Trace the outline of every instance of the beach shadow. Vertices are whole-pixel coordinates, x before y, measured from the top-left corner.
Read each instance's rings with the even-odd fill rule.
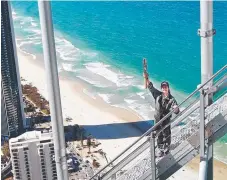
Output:
[[[82,125],[83,128],[94,137],[97,139],[118,139],[123,138],[138,137],[145,133],[148,130],[154,125],[154,121],[152,120],[147,120],[145,121],[134,122],[122,123],[102,124],[100,125]]]
[[[78,140],[81,140],[81,131],[80,127],[82,127],[82,129],[84,129],[83,139],[86,139],[89,134],[96,139],[117,139],[135,137],[139,137],[152,127],[154,124],[154,120],[147,120],[143,121],[134,122],[120,123],[104,124],[98,125],[81,125],[75,124],[77,125],[72,125],[64,126],[64,131],[65,137],[67,142]],[[36,127],[38,128],[27,129],[30,130],[34,130],[46,132],[51,131],[51,127],[48,128],[44,127],[46,128]]]

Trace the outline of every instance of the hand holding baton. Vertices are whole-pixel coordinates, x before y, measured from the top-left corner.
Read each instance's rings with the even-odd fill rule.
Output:
[[[145,89],[147,89],[147,82],[148,78],[147,67],[147,61],[144,57],[143,62],[143,75],[144,77]]]

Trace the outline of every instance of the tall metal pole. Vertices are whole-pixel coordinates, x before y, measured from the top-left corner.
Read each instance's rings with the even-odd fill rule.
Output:
[[[201,0],[200,3],[200,21],[201,27],[199,31],[199,33],[201,37],[201,83],[205,83],[213,74],[213,35],[215,34],[215,30],[213,28],[213,4],[212,0]]]
[[[42,34],[43,52],[46,71],[47,84],[49,100],[50,104],[51,119],[53,132],[53,136],[55,152],[55,158],[57,171],[57,175],[59,180],[68,180],[68,173],[66,157],[65,143],[64,134],[63,121],[61,104],[59,84],[57,64],[56,57],[55,43],[54,38],[53,25],[51,13],[51,6],[49,1],[43,1],[39,0],[38,3],[39,9],[40,19]]]
[[[213,36],[216,32],[213,28],[213,1],[211,0],[200,0],[200,21],[201,27],[198,32],[201,38],[201,83],[205,83],[213,74]],[[208,146],[208,177],[207,175],[208,180],[212,180],[213,178],[213,145]],[[206,106],[211,103],[212,101],[212,96],[209,97],[209,102],[205,103],[209,103],[204,106]],[[212,82],[207,85],[211,87],[212,83]]]

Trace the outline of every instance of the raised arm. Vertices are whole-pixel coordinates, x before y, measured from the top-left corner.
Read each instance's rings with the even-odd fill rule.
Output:
[[[156,99],[157,97],[163,93],[154,87],[152,82],[148,80],[149,81],[148,84],[148,88],[149,90],[153,96],[156,101]]]
[[[144,73],[144,77],[146,81],[147,85],[147,86],[149,90],[153,96],[156,101],[156,98],[163,93],[157,89],[153,86],[153,83],[149,80],[148,75],[147,73]]]

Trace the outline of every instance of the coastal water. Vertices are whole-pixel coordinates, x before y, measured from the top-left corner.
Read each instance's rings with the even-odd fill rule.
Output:
[[[59,72],[64,74],[73,79],[78,79],[86,83],[89,88],[84,90],[85,93],[94,98],[98,97],[102,98],[105,102],[114,106],[132,109],[138,113],[145,119],[150,119],[153,108],[153,100],[148,91],[144,89],[142,73],[142,58],[146,57],[148,61],[148,69],[150,77],[156,86],[159,87],[162,80],[169,80],[172,93],[180,103],[189,93],[193,91],[200,82],[200,39],[197,35],[197,30],[200,26],[199,2],[52,2],[52,8]],[[42,53],[41,34],[38,13],[38,7],[37,2],[12,2],[14,24],[16,33],[17,43],[22,51],[31,54],[34,58],[38,55]],[[227,27],[227,2],[214,2],[214,26],[217,31],[214,41],[214,73],[227,63],[227,35],[226,31]],[[227,149],[227,137],[223,137],[214,148],[218,158],[227,162],[227,151],[222,151],[223,148]]]

